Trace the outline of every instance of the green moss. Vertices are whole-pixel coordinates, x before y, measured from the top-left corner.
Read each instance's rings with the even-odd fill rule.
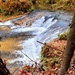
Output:
[[[65,34],[59,34],[58,36],[60,41],[61,40],[67,40],[67,34],[63,33]]]
[[[51,64],[58,63],[59,63],[59,58],[57,57],[52,57],[54,58],[50,58],[49,61]]]
[[[67,31],[62,34],[58,34],[58,39],[61,40],[67,40],[67,37],[70,31],[68,28],[68,31]]]

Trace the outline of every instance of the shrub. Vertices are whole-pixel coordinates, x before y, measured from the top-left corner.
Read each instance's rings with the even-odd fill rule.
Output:
[[[61,40],[67,40],[67,36],[64,32],[64,34],[59,34],[58,36],[60,41]]]
[[[69,29],[68,31],[63,33],[64,34],[58,34],[58,39],[61,40],[67,40],[67,37],[69,33]]]
[[[1,13],[6,16],[7,15],[17,14],[21,14],[27,12],[31,9],[32,5],[31,0],[20,0],[22,1],[18,0],[10,0],[12,1],[7,0],[4,2],[0,3],[1,4],[0,7],[0,13]]]

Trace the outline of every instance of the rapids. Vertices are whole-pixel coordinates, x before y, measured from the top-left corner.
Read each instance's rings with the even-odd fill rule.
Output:
[[[48,42],[51,40],[52,40],[58,37],[58,34],[65,32],[68,28],[70,26],[68,26],[71,22],[72,18],[72,14],[68,13],[69,12],[60,11],[52,12],[41,10],[36,10],[34,11],[29,14],[19,18],[14,19],[4,22],[0,22],[0,26],[4,26],[2,25],[10,27],[11,30],[7,33],[11,34],[15,34],[16,33],[20,35],[18,36],[23,35],[21,36],[26,38],[19,41],[21,46],[22,46],[22,50],[20,51],[21,50],[16,50],[11,53],[10,54],[10,59],[12,55],[13,57],[13,53],[14,54],[18,56],[16,58],[11,60],[12,61],[8,60],[9,64],[14,64],[15,62],[17,66],[18,64],[21,65],[29,64],[30,65],[35,63],[32,61],[38,62],[39,64],[40,60],[40,53],[42,45],[43,44],[41,44],[36,41],[39,41],[43,43]],[[27,20],[25,20],[21,26],[17,25],[16,26],[14,22],[23,20],[24,19],[26,18],[30,18]],[[29,27],[25,26],[29,23],[30,23],[30,26]],[[33,36],[29,38],[27,36]],[[3,35],[3,31],[2,33],[1,37]],[[31,59],[34,61],[29,60]],[[30,58],[30,59],[28,58],[29,56]],[[1,35],[1,31],[0,33]],[[3,37],[5,37],[4,35]]]

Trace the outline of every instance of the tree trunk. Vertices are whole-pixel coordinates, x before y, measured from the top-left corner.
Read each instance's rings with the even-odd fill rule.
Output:
[[[74,14],[73,19],[71,24],[70,31],[67,41],[67,45],[64,53],[64,57],[62,62],[60,71],[58,75],[64,75],[68,69],[70,65],[71,58],[72,58],[75,47],[75,11]]]

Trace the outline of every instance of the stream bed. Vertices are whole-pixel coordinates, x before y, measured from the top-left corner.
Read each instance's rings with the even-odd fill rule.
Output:
[[[66,11],[61,11],[51,12],[43,10],[36,10],[32,12],[27,15],[22,16],[22,17],[6,21],[7,22],[0,22],[0,27],[3,26],[9,28],[9,30],[8,31],[2,30],[0,28],[0,36],[1,40],[5,40],[9,38],[15,38],[17,40],[19,38],[21,38],[17,41],[19,42],[19,46],[21,46],[21,48],[19,49],[13,48],[13,51],[11,52],[2,52],[2,50],[0,49],[2,53],[1,55],[3,58],[7,58],[7,62],[10,64],[6,66],[9,68],[9,69],[15,66],[20,66],[27,65],[25,64],[30,65],[34,64],[34,62],[35,62],[39,63],[40,61],[40,55],[41,47],[44,46],[36,41],[39,41],[43,43],[48,42],[49,42],[49,41],[54,39],[58,37],[58,34],[65,32],[68,28],[70,23],[71,23],[72,17],[72,13],[64,12]],[[24,20],[22,24],[20,25],[14,23],[18,21],[19,22],[21,21]],[[13,44],[16,45],[16,43]],[[9,41],[8,43],[10,44]],[[12,66],[13,64],[14,66]],[[6,45],[7,47],[7,44]]]

